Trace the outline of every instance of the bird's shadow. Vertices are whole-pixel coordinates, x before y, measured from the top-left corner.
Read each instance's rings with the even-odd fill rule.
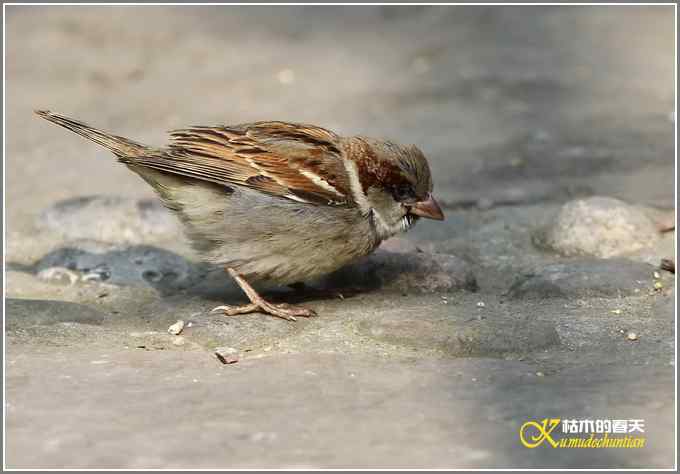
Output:
[[[45,281],[56,284],[104,284],[135,287],[151,287],[164,297],[175,296],[179,293],[211,299],[242,298],[241,291],[222,266],[192,261],[174,252],[151,245],[135,245],[127,247],[114,247],[93,241],[85,241],[62,247],[51,251],[30,265],[14,262],[7,262],[7,270],[32,274]],[[266,294],[291,303],[314,299],[319,300],[349,297],[389,286],[391,278],[395,278],[408,267],[393,258],[388,262],[368,256],[321,279],[290,287],[284,287],[255,283],[255,287]],[[380,278],[374,277],[379,270]],[[386,265],[395,267],[390,270]]]

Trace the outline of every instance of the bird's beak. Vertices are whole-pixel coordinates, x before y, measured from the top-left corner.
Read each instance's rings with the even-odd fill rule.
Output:
[[[439,205],[432,195],[428,195],[427,200],[418,202],[410,207],[410,213],[421,217],[437,220],[444,220],[444,215]]]

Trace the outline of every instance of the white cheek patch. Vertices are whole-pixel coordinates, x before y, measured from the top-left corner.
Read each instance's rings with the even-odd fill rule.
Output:
[[[354,199],[362,213],[367,216],[370,215],[375,227],[376,232],[381,240],[383,240],[407,230],[413,225],[413,221],[402,218],[390,225],[384,217],[378,210],[372,207],[367,196],[363,191],[359,178],[357,166],[353,161],[345,159],[344,164],[348,174],[351,192]]]

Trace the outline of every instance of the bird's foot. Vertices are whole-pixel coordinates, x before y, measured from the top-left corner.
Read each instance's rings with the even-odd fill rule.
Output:
[[[224,305],[218,306],[214,308],[210,311],[211,313],[218,312],[222,311],[226,316],[233,316],[241,314],[246,314],[259,311],[259,306],[251,303],[252,304],[238,305],[240,306]]]
[[[232,316],[256,312],[260,312],[291,321],[296,321],[296,317],[313,317],[317,316],[316,312],[310,309],[299,306],[293,306],[285,303],[277,304],[270,303],[262,299],[257,303],[252,303],[238,306],[224,305],[213,308],[210,312],[217,312],[221,311],[227,316]]]
[[[244,292],[251,303],[240,306],[231,306],[225,305],[214,308],[211,312],[222,311],[229,316],[256,312],[260,312],[291,321],[296,321],[296,317],[313,317],[318,315],[313,310],[298,306],[293,306],[285,303],[277,304],[270,303],[260,296],[258,292],[237,272],[231,268],[227,268],[228,272]]]

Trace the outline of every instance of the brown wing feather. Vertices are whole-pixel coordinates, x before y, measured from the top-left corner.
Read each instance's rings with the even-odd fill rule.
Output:
[[[339,146],[339,137],[333,133],[320,127],[282,122],[259,122],[233,127],[193,127],[171,132],[172,143],[167,151],[134,159],[136,164],[195,178],[227,185],[234,184],[248,187],[279,196],[321,204],[352,206],[351,193]]]

